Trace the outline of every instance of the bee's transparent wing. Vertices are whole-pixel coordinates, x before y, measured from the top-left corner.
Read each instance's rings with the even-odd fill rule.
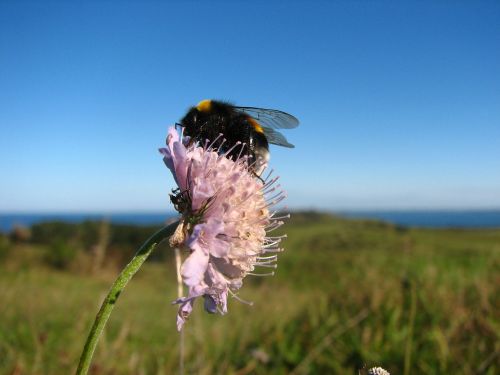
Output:
[[[262,126],[265,136],[269,143],[281,146],[290,148],[294,148],[295,146],[287,141],[287,139],[279,132],[273,129],[266,126]]]
[[[278,110],[261,108],[251,107],[240,107],[236,106],[235,109],[236,110],[246,114],[258,121],[258,123],[264,127],[274,129],[290,129],[295,128],[300,124],[297,118],[287,113]]]

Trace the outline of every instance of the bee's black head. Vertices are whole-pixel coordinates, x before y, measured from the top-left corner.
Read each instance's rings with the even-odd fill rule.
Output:
[[[184,130],[184,134],[192,137],[196,137],[203,133],[209,120],[212,100],[203,100],[196,106],[190,108],[186,114],[180,121],[181,126],[185,128]]]
[[[199,117],[199,113],[197,109],[194,107],[192,107],[180,121],[180,125],[185,128],[186,133],[187,132],[192,132],[197,126]]]

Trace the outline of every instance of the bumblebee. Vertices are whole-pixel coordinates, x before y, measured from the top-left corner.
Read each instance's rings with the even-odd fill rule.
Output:
[[[234,147],[240,142],[244,144],[244,151],[249,157],[249,164],[256,175],[260,176],[269,159],[269,143],[290,148],[295,147],[276,129],[290,129],[299,126],[299,121],[294,116],[278,110],[250,107],[239,107],[226,102],[213,100],[203,100],[195,106],[190,108],[178,125],[184,128],[184,135],[191,137],[192,141],[204,143],[207,139],[211,141],[217,140],[215,146],[219,147],[219,152],[223,153],[229,151],[228,156],[234,159],[243,152],[240,147]],[[224,141],[219,135],[223,135]]]

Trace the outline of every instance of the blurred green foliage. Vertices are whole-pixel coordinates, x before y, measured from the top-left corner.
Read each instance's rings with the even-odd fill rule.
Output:
[[[205,314],[199,302],[185,329],[185,373],[210,374],[356,374],[364,366],[380,365],[394,374],[500,374],[500,230],[409,229],[375,221],[345,220],[328,215],[308,212],[294,215],[282,232],[288,232],[276,276],[264,278],[247,277],[239,294],[241,298],[255,302],[252,307],[230,298],[227,316]],[[74,372],[83,344],[100,302],[118,272],[113,267],[93,275],[77,272],[57,272],[40,264],[35,254],[46,248],[49,234],[42,238],[33,227],[33,244],[16,245],[12,252],[17,254],[0,263],[0,374],[58,374]],[[172,251],[164,245],[155,250],[160,261],[147,263],[123,293],[96,352],[92,374],[169,374],[178,372],[179,335],[175,331],[176,307],[169,303],[176,298],[176,281]],[[155,228],[110,227],[110,242],[115,248],[139,245]],[[84,243],[83,227],[75,231],[68,230],[65,241]],[[33,254],[31,267],[16,267],[16,258],[30,259]],[[90,245],[98,241],[88,236]]]
[[[53,241],[51,245],[47,249],[45,255],[45,261],[51,266],[58,269],[64,269],[68,268],[72,261],[75,259],[77,251],[74,246],[73,246],[63,240],[59,239]]]
[[[11,245],[10,247],[10,242],[8,237],[1,234],[0,235],[0,262],[5,259],[8,255],[10,251]]]
[[[59,222],[45,222],[32,225],[32,242],[38,244],[50,244],[56,238],[66,242],[72,242],[83,248],[88,248],[95,244],[99,236],[100,227],[103,222],[95,221],[85,221],[81,223],[75,223]],[[112,236],[110,240],[112,245],[117,246],[122,246],[127,249],[137,247],[153,232],[159,229],[159,226],[138,226],[130,225],[110,224]]]
[[[85,221],[81,223],[75,223],[59,222],[46,222],[35,224],[31,227],[32,232],[31,243],[39,245],[44,245],[53,246],[55,242],[59,243],[62,242],[70,244],[75,248],[88,252],[92,250],[95,245],[101,241],[103,222],[97,221]],[[104,224],[109,225],[109,236],[106,240],[108,256],[113,258],[115,263],[123,265],[127,262],[136,250],[149,236],[160,228],[159,226],[141,226],[117,224],[111,224],[104,222]],[[162,260],[164,254],[155,253],[151,256],[151,260]]]

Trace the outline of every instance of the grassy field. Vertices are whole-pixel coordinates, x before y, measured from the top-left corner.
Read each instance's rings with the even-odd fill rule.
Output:
[[[275,278],[247,278],[239,296],[256,303],[251,308],[231,298],[228,315],[206,315],[198,304],[185,329],[185,372],[200,374],[356,374],[364,366],[381,365],[393,374],[500,374],[500,230],[450,230],[406,229],[378,222],[352,221],[312,213],[297,215],[285,228],[288,236]],[[79,267],[78,257],[67,270],[57,270],[45,264],[47,248],[43,244],[13,244],[0,264],[0,374],[69,374],[74,372],[85,339],[100,303],[117,273],[116,267],[107,266],[93,275]],[[176,297],[174,264],[169,249],[163,246],[155,251],[167,254],[162,260],[146,264],[120,298],[95,355],[92,374],[170,374],[179,372],[179,336],[175,329],[176,308],[169,303]]]

